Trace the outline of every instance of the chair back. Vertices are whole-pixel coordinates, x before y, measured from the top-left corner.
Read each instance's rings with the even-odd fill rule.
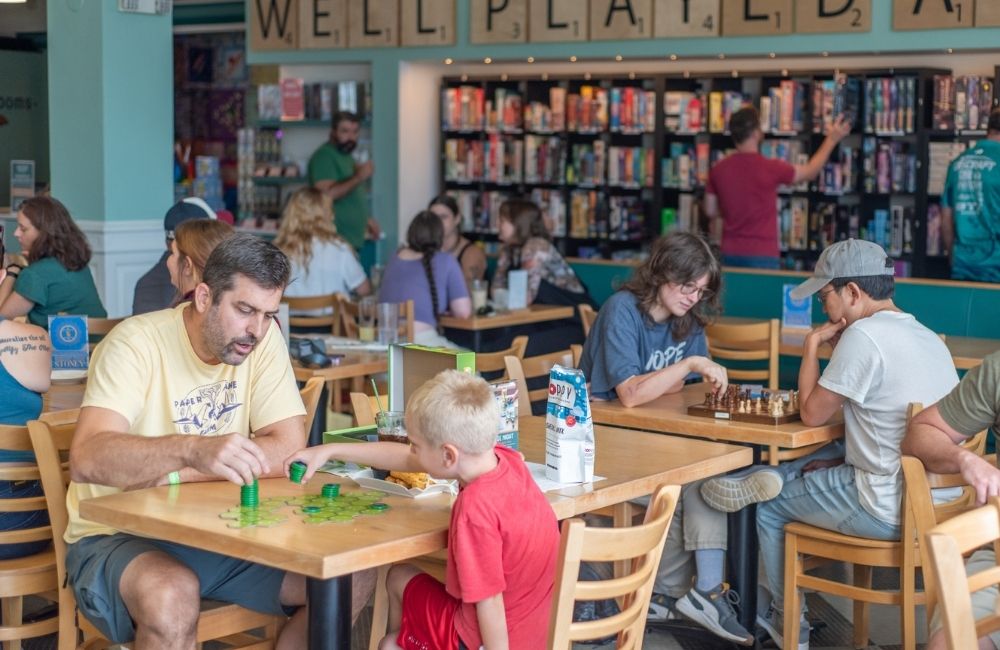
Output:
[[[311,377],[306,381],[304,385],[300,390],[300,395],[306,411],[305,422],[305,435],[307,440],[316,416],[320,397],[324,382],[323,377]]]
[[[33,449],[27,426],[0,425],[0,449],[15,451],[32,451]],[[52,536],[51,526],[44,525],[24,529],[0,531],[0,544],[12,544],[51,540]],[[40,473],[37,465],[28,463],[22,464],[2,463],[0,467],[0,481],[40,481]],[[44,495],[31,497],[9,498],[0,499],[0,513],[29,512],[47,509]]]
[[[712,359],[726,366],[730,380],[753,381],[766,382],[769,390],[777,390],[779,386],[780,323],[777,318],[766,321],[750,323],[717,323],[709,325],[705,328],[709,351]],[[745,368],[746,362],[759,362],[751,365],[758,366],[764,361],[764,368]],[[724,361],[736,361],[740,367],[732,368]]]
[[[96,335],[102,337],[106,335],[118,324],[124,320],[124,318],[105,318],[87,317],[88,336],[92,336]]]
[[[597,316],[597,312],[590,304],[582,303],[577,305],[578,310],[582,325],[585,338],[588,337]]]
[[[1000,500],[993,496],[987,505],[968,511],[932,528],[926,537],[931,567],[941,608],[945,639],[952,650],[963,650],[979,647],[978,639],[1000,629],[1000,615],[995,611],[977,622],[972,611],[971,593],[1000,584],[1000,566],[994,566],[967,577],[964,555],[986,544],[992,544],[995,557],[1000,555]]]
[[[504,350],[490,353],[476,353],[475,357],[476,369],[478,373],[495,373],[500,372],[506,374],[506,365],[504,360],[506,356],[512,356],[523,359],[528,342],[528,336],[522,335],[514,338],[510,347]]]
[[[341,305],[342,335],[349,338],[359,338],[359,327],[358,323],[359,311],[358,303],[344,299]],[[399,304],[399,335],[402,340],[409,342],[414,342],[414,304],[412,300],[408,300]]]
[[[330,294],[298,297],[282,296],[282,302],[288,304],[289,312],[289,328],[329,328],[330,334],[339,336],[341,319],[339,312],[342,296],[336,292]],[[317,311],[317,315],[303,315],[301,312]],[[300,313],[296,316],[295,311]]]
[[[594,639],[617,633],[617,647],[637,650],[642,647],[647,612],[668,528],[676,507],[680,486],[660,486],[653,495],[642,524],[630,527],[614,528],[587,527],[582,519],[572,519],[563,522],[547,648],[551,650],[570,650],[574,641]],[[592,601],[610,598],[618,599],[622,604],[621,613],[604,619],[582,622],[572,622],[574,603],[578,600]],[[609,562],[630,560],[630,570],[627,575],[606,580],[580,581],[578,577],[582,562]]]
[[[547,386],[528,391],[528,381],[542,377],[548,377],[553,366],[558,364],[567,367],[575,367],[576,361],[573,348],[564,350],[537,356],[520,358],[510,355],[504,357],[504,362],[508,378],[517,382],[519,416],[531,416],[531,402],[546,400],[548,395]]]
[[[352,408],[355,416],[356,426],[372,426],[376,425],[375,416],[379,409],[378,401],[375,397],[359,392],[351,392],[350,396]]]
[[[59,586],[59,618],[60,622],[59,641],[60,650],[75,648],[78,631],[76,620],[76,602],[72,588],[67,585],[66,562],[67,546],[64,536],[68,523],[68,512],[66,504],[67,488],[69,481],[69,452],[79,413],[78,409],[67,411],[49,412],[28,423],[28,430],[35,453],[48,511],[56,560]]]

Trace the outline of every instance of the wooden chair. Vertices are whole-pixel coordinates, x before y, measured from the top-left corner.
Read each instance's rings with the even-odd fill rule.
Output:
[[[21,640],[49,635],[59,630],[58,616],[50,616],[31,623],[24,623],[22,616],[24,595],[38,596],[54,603],[58,601],[58,576],[55,553],[50,544],[44,550],[28,556],[0,561],[0,607],[3,624],[0,628],[0,636],[4,650],[21,650]],[[47,524],[27,528],[0,532],[0,544],[43,542],[52,540],[52,528]],[[27,427],[0,425],[0,448],[15,451],[33,451]],[[0,513],[20,513],[46,509],[45,496],[0,499]],[[19,466],[4,464],[0,466],[0,481],[39,481],[40,475],[37,465],[24,464]]]
[[[105,318],[87,317],[88,336],[92,336],[96,335],[102,337],[110,333],[111,329],[125,319],[123,318]]]
[[[573,641],[589,640],[617,633],[616,647],[639,650],[642,646],[647,611],[668,528],[675,509],[680,490],[680,486],[660,486],[653,495],[642,525],[623,528],[587,527],[581,518],[563,521],[547,648],[551,650],[570,650]],[[572,622],[574,603],[578,600],[595,600],[617,598],[622,604],[621,612],[614,616],[593,621]],[[628,575],[607,580],[578,581],[581,562],[626,561],[632,562]]]
[[[577,367],[581,346],[576,345],[569,349],[548,354],[522,358],[510,355],[504,357],[504,362],[508,378],[517,382],[519,399],[518,404],[520,417],[531,416],[531,402],[547,400],[547,386],[533,390],[528,389],[528,381],[548,376],[553,366],[558,364],[568,367]]]
[[[933,528],[926,536],[931,569],[930,573],[934,575],[938,598],[941,603],[943,632],[950,650],[963,650],[979,648],[978,639],[1000,629],[1000,613],[995,612],[977,622],[973,616],[971,594],[978,590],[1000,584],[1000,566],[994,566],[967,577],[964,555],[991,543],[995,557],[1000,557],[1000,500],[993,496],[988,504],[957,516]]]
[[[333,293],[322,295],[300,297],[282,296],[282,302],[287,304],[289,309],[289,326],[294,332],[294,328],[329,328],[329,333],[333,335],[339,335],[341,322],[339,311],[342,300],[341,294]],[[296,312],[306,312],[320,310],[328,313],[313,315],[292,315]]]
[[[342,330],[344,336],[352,338],[358,338],[358,320],[359,310],[358,303],[343,299],[341,306]],[[413,342],[414,338],[414,307],[412,299],[399,304],[399,335],[402,341]]]
[[[107,646],[112,644],[101,637],[100,632],[78,611],[73,590],[67,583],[65,566],[67,546],[63,536],[68,523],[66,497],[69,480],[68,455],[80,410],[44,413],[39,420],[29,422],[28,429],[35,452],[50,520],[58,579],[59,625],[59,650],[72,650],[78,647],[82,633],[85,648],[95,644]],[[273,648],[280,620],[276,617],[255,612],[236,605],[203,601],[197,631],[198,644],[211,640],[223,643],[229,647],[247,650],[265,650]],[[266,631],[264,638],[248,633],[259,629]]]
[[[588,337],[592,327],[597,317],[597,312],[588,304],[582,303],[577,306],[582,325],[585,338]]]
[[[503,372],[506,376],[506,365],[504,360],[506,356],[513,356],[523,360],[528,341],[528,336],[522,335],[514,338],[510,347],[504,350],[490,353],[476,353],[475,357],[476,369],[478,373],[492,373]]]
[[[917,541],[931,526],[963,510],[973,503],[975,494],[966,489],[958,499],[936,507],[930,489],[965,486],[960,475],[938,475],[925,473],[921,464],[914,458],[903,458],[903,465],[906,481],[901,506],[903,518],[900,541],[876,540],[852,536],[798,522],[788,523],[785,528],[785,612],[800,612],[800,589],[809,589],[854,600],[854,642],[856,647],[865,647],[868,641],[869,603],[900,606],[903,649],[912,650],[916,648],[915,605],[928,604],[931,610],[934,602],[927,603],[926,592],[916,592],[916,571],[923,565]],[[817,564],[817,560],[846,562],[853,564],[853,586],[805,573]],[[898,590],[880,590],[872,588],[872,567],[894,568],[900,570],[900,585]],[[784,620],[784,639],[797,639],[799,634],[799,615],[785,615]],[[964,443],[968,449],[981,454],[985,447],[986,435],[984,430]],[[922,409],[920,404],[909,404],[908,421]],[[807,556],[811,559],[806,563],[801,556]]]
[[[355,419],[356,426],[373,426],[376,424],[375,419],[375,414],[379,409],[378,403],[375,397],[359,392],[350,392],[350,398]]]
[[[317,413],[319,400],[324,382],[321,377],[312,377],[308,379],[300,390],[300,395],[306,410],[305,423],[306,440],[308,440],[308,433],[311,429]]]

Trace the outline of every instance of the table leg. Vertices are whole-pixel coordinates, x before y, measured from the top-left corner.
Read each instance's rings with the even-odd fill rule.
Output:
[[[351,608],[352,574],[341,576],[325,580],[312,578],[307,578],[308,626],[308,649],[313,650],[351,650]]]
[[[319,396],[316,415],[313,420],[312,426],[308,434],[308,446],[316,446],[323,443],[323,435],[325,428],[326,413],[329,403],[329,397],[328,382],[324,382]]]
[[[756,525],[756,503],[729,515],[728,554],[730,564],[732,588],[739,594],[741,601],[739,616],[739,623],[753,635],[755,625],[757,604],[758,544]],[[760,448],[754,445],[754,464],[760,464]]]
[[[482,331],[477,329],[473,331],[473,352],[482,352]]]

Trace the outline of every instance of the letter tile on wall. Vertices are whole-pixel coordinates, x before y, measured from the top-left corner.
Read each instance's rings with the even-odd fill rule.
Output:
[[[302,49],[324,49],[343,48],[347,46],[347,33],[348,29],[347,8],[348,0],[311,0],[301,3],[299,10],[299,44]]]
[[[699,37],[718,36],[720,28],[720,0],[654,0],[653,4],[654,22],[654,38],[687,37]]]
[[[796,33],[830,33],[853,32],[871,32],[871,22],[872,0],[799,0],[796,6],[795,29]]]
[[[470,42],[474,44],[499,43],[526,43],[528,33],[527,16],[527,0],[470,0]]]
[[[722,36],[741,36],[787,34],[792,33],[794,23],[793,8],[794,0],[722,0]]]
[[[652,0],[590,0],[590,40],[620,40],[647,39],[652,36],[653,28]]]
[[[584,0],[530,0],[529,41],[537,42],[587,41],[589,37],[589,4]]]

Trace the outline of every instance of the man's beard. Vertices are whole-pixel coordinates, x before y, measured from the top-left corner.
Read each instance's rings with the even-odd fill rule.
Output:
[[[219,328],[212,312],[219,308],[211,307],[203,332],[206,345],[211,353],[222,362],[232,366],[239,366],[253,351],[259,342],[257,338],[251,335],[226,340],[226,334]],[[245,354],[237,348],[238,344],[251,347]]]
[[[339,151],[346,154],[350,154],[357,146],[357,142],[353,140],[347,140],[349,141],[342,142],[338,141],[336,145]]]

